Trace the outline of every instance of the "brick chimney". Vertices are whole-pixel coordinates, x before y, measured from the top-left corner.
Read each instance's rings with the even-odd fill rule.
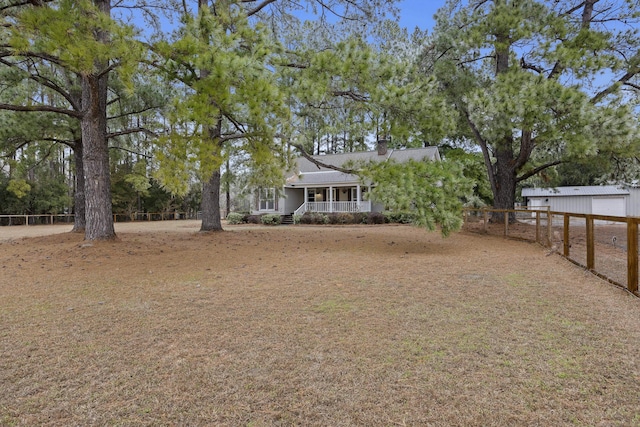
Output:
[[[388,140],[386,139],[378,139],[377,144],[377,152],[379,156],[382,156],[387,154],[388,148]]]

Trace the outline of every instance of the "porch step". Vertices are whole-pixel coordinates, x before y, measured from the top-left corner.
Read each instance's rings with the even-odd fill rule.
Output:
[[[282,216],[281,224],[284,225],[293,225],[294,223],[293,219],[293,215],[289,214]]]

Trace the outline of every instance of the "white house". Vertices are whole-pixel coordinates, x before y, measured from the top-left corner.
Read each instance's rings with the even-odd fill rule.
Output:
[[[302,214],[309,211],[326,213],[339,212],[381,212],[384,207],[365,196],[371,189],[371,183],[362,183],[357,175],[343,173],[329,168],[319,166],[301,156],[297,160],[295,169],[286,175],[286,183],[282,189],[270,188],[259,188],[254,198],[252,214],[276,214],[285,215]],[[311,156],[323,164],[341,167],[346,164],[374,161],[380,162],[392,160],[401,163],[411,160],[422,161],[441,161],[437,147],[430,147],[414,149],[387,149],[386,144],[380,143],[376,151]]]
[[[640,216],[640,188],[628,186],[605,185],[603,186],[580,186],[545,188],[522,188],[522,196],[527,207],[534,208],[550,206],[550,211],[615,216]]]

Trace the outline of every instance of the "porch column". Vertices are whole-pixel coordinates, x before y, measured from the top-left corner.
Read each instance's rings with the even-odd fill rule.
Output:
[[[362,199],[361,188],[360,184],[357,184],[357,200],[356,198],[357,206],[357,211],[360,211],[361,209],[361,203]]]
[[[303,213],[307,211],[308,193],[308,188],[306,187],[304,187],[304,194],[303,207],[304,205]]]
[[[328,196],[329,202],[329,212],[332,213],[333,211],[333,188],[331,185],[329,188],[329,198]]]

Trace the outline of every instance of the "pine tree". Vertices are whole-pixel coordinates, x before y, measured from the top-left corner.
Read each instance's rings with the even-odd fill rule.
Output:
[[[618,2],[591,0],[578,3],[570,2],[523,0],[462,1],[451,0],[436,14],[437,22],[433,39],[425,48],[422,58],[424,66],[435,70],[444,89],[460,114],[461,134],[473,140],[482,151],[495,207],[513,209],[517,184],[572,157],[596,154],[603,144],[629,150],[637,141],[637,120],[618,90],[639,73],[640,56],[637,29],[638,12],[632,1]]]

